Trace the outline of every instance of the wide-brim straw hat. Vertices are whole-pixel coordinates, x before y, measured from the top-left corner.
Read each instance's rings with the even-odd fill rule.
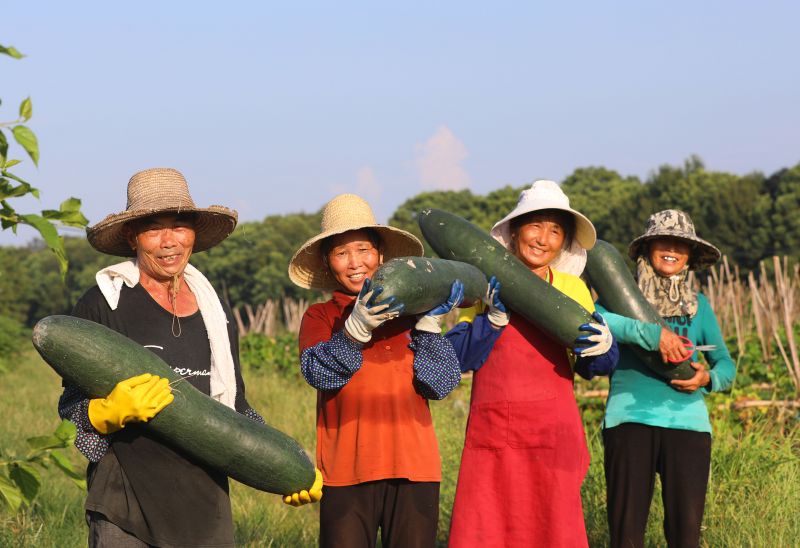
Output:
[[[141,171],[133,175],[129,181],[127,191],[127,206],[125,211],[110,215],[87,230],[88,241],[97,250],[114,256],[132,257],[137,255],[127,240],[124,225],[131,221],[151,216],[169,213],[193,213],[195,217],[194,227],[195,235],[194,252],[204,251],[218,244],[230,235],[236,226],[238,217],[236,211],[219,205],[213,205],[206,208],[198,208],[190,196],[187,182],[179,171],[169,168],[154,168]]]
[[[586,251],[592,248],[596,241],[596,231],[594,226],[586,216],[571,208],[569,198],[555,181],[548,180],[536,180],[531,187],[521,193],[516,206],[511,212],[493,226],[490,233],[497,241],[512,251],[511,222],[514,218],[533,212],[551,209],[565,211],[575,218],[575,233],[571,247],[563,250],[551,265],[554,269],[576,275],[581,275],[586,262]]]
[[[628,251],[629,257],[634,261],[641,255],[647,252],[647,242],[660,237],[670,237],[685,241],[690,245],[691,249],[689,261],[689,267],[693,270],[702,270],[715,264],[722,257],[719,249],[705,240],[697,236],[693,222],[688,214],[682,211],[674,209],[669,209],[655,213],[648,218],[644,234],[636,238],[630,243]]]
[[[291,281],[300,287],[307,289],[334,290],[341,288],[323,259],[322,244],[326,238],[354,230],[371,229],[378,233],[382,241],[381,251],[384,261],[397,257],[412,256],[422,256],[424,249],[422,243],[413,234],[397,228],[377,223],[371,208],[365,200],[354,194],[343,194],[337,196],[325,205],[322,213],[321,232],[304,243],[294,255],[290,262],[288,271]]]

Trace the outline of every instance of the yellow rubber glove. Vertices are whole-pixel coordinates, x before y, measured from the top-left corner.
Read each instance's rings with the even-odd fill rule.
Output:
[[[323,479],[320,470],[315,468],[315,481],[309,490],[302,490],[298,493],[284,496],[283,501],[287,504],[297,507],[308,503],[317,502],[322,498]]]
[[[167,379],[147,373],[119,382],[106,398],[98,398],[90,400],[88,407],[89,420],[97,431],[103,434],[110,434],[123,428],[127,423],[135,421],[146,422],[151,419],[169,404],[174,399]]]

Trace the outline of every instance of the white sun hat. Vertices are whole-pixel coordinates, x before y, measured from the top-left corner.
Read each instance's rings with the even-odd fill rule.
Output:
[[[511,212],[493,226],[491,234],[495,239],[507,248],[512,251],[511,224],[512,219],[532,212],[550,209],[565,211],[572,215],[575,220],[575,232],[572,243],[569,249],[564,249],[550,265],[553,269],[579,276],[583,271],[586,261],[586,251],[594,246],[596,239],[596,231],[592,223],[586,216],[571,208],[568,196],[564,193],[556,182],[549,180],[536,180],[531,187],[521,193],[516,206]]]

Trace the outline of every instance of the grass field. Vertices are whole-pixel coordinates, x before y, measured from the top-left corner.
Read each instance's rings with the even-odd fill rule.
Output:
[[[800,432],[796,421],[788,428],[758,418],[744,426],[716,407],[712,416],[715,430],[711,474],[702,539],[705,546],[796,546],[800,535]],[[32,509],[16,515],[1,513],[0,546],[70,547],[87,545],[82,506],[84,494],[55,470],[44,471],[44,487]],[[0,431],[0,448],[5,452],[24,452],[25,438],[51,432],[57,424],[56,404],[60,389],[60,379],[31,352],[25,355],[9,372],[0,374],[4,393],[0,405],[3,427]],[[241,546],[314,546],[317,538],[317,506],[294,508],[283,505],[278,496],[259,492],[236,483],[231,488],[237,543]],[[314,445],[314,391],[298,378],[260,370],[246,375],[249,402],[274,426],[292,435],[312,452]],[[469,402],[469,383],[467,379],[448,399],[431,403],[441,448],[444,474],[441,492],[439,542],[445,546]],[[586,429],[593,461],[584,485],[584,511],[591,546],[607,545],[598,400],[585,402]],[[660,523],[662,512],[657,491],[647,532],[648,546],[664,546]],[[74,449],[69,453],[78,466],[83,467],[83,458]]]

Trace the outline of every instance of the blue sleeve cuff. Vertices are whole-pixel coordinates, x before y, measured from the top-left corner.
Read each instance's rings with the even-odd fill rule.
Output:
[[[363,345],[348,338],[342,330],[332,335],[330,340],[321,342],[304,350],[301,354],[301,371],[308,384],[320,390],[337,390],[346,384],[355,372],[359,370],[363,361],[361,350]]]
[[[586,357],[578,357],[575,366],[575,371],[582,377],[587,380],[591,380],[594,376],[606,376],[611,374],[616,367],[619,357],[619,348],[616,340],[613,340],[611,346],[607,352],[598,356]]]
[[[495,343],[502,333],[504,328],[497,329],[489,322],[485,314],[479,314],[470,322],[462,322],[453,327],[445,336],[454,348],[459,360],[461,371],[477,371],[486,361]]]
[[[58,409],[59,416],[74,423],[76,427],[76,437],[74,445],[90,462],[98,462],[107,452],[110,446],[110,438],[114,435],[104,435],[97,432],[91,423],[88,414],[89,399],[75,386],[67,385],[59,400]]]
[[[255,422],[262,424],[267,424],[263,418],[260,414],[250,407],[248,407],[242,414]]]
[[[420,331],[412,330],[412,341],[408,346],[414,353],[413,365],[415,377],[415,384],[420,394],[427,399],[439,400],[444,398],[459,384],[461,372],[457,355],[451,343],[441,335]]]

